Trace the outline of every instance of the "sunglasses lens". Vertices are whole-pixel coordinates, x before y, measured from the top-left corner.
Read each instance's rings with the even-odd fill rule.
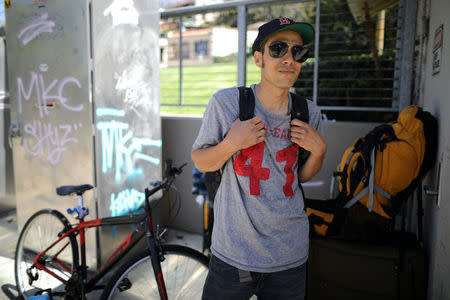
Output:
[[[279,58],[283,56],[287,53],[289,47],[287,43],[281,42],[274,42],[269,45],[269,54],[274,58]]]
[[[300,46],[294,46],[292,49],[293,58],[298,62],[302,63],[306,61],[309,58],[308,53],[308,48]]]
[[[289,49],[289,45],[285,42],[275,41],[276,42],[272,42],[269,46],[269,52],[270,56],[274,58],[278,58],[282,57],[286,54]],[[292,47],[292,53],[294,60],[301,63],[305,62],[309,57],[308,52],[309,49],[305,47],[298,45]]]

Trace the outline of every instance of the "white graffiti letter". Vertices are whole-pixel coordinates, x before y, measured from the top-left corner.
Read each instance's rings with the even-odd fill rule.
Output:
[[[33,156],[46,156],[46,160],[50,162],[52,165],[56,165],[60,160],[62,153],[67,150],[67,143],[78,143],[78,139],[69,136],[69,134],[73,132],[73,128],[81,128],[83,124],[75,124],[72,128],[72,125],[66,124],[55,126],[49,123],[44,123],[35,120],[31,123],[24,124],[24,131],[27,135],[24,136],[24,147],[27,152]]]
[[[23,96],[27,102],[31,97],[31,95],[33,91],[34,86],[36,86],[36,94],[38,102],[38,107],[40,104],[40,99],[39,86],[37,82],[38,80],[38,76],[35,72],[31,72],[31,77],[29,86],[28,90],[28,94],[25,90],[23,83],[22,78],[17,78],[18,99],[18,110],[19,114],[22,114],[22,98]]]
[[[43,74],[39,74],[32,72],[28,89],[26,92],[22,78],[17,78],[18,102],[18,110],[20,115],[22,112],[22,97],[28,102],[32,97],[34,87],[36,90],[37,105],[41,119],[48,114],[48,104],[49,100],[53,100],[57,101],[66,109],[72,111],[81,111],[84,107],[83,103],[73,106],[68,103],[69,99],[63,96],[63,91],[66,85],[70,83],[74,83],[81,90],[81,84],[75,77],[68,77],[64,78],[58,83],[58,79],[53,79],[48,86],[45,84]],[[58,84],[58,89],[55,94],[54,90]]]
[[[139,16],[138,12],[134,6],[134,0],[115,0],[109,7],[104,10],[104,16],[111,14],[113,21],[113,27],[121,24],[126,24],[137,25],[139,21]]]
[[[64,88],[64,87],[67,83],[72,82],[79,88],[81,88],[81,84],[80,83],[76,78],[72,77],[65,77],[60,83],[58,90],[58,99],[63,106],[67,109],[73,111],[81,111],[83,108],[83,104],[81,104],[77,106],[70,106],[67,104],[66,103],[68,99],[62,96],[62,92]]]
[[[41,34],[45,32],[49,33],[54,32],[52,28],[56,25],[53,21],[49,21],[48,18],[48,14],[46,13],[41,16],[35,19],[29,23],[26,27],[22,29],[18,35],[18,38],[22,40],[23,45],[26,45],[35,38]]]
[[[110,206],[111,216],[118,216],[133,213],[137,213],[140,211],[140,207],[144,201],[145,198],[145,194],[134,189],[125,189],[117,194],[117,198],[113,192],[111,195],[110,200]]]
[[[97,123],[97,128],[101,133],[102,163],[102,172],[107,173],[109,169],[113,168],[113,160],[114,162],[115,181],[119,183],[121,179],[122,170],[126,171],[127,176],[142,174],[142,168],[134,168],[134,160],[141,160],[158,165],[160,160],[145,154],[141,153],[143,146],[147,146],[162,147],[162,141],[145,138],[139,138],[133,137],[133,132],[128,130],[130,124],[113,120],[111,121]],[[123,117],[126,113],[122,110],[104,108],[98,108],[96,112],[97,116],[116,116]]]

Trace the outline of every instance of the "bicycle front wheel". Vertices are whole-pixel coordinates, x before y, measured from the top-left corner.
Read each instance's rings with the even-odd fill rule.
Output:
[[[162,245],[162,249],[164,253],[165,259],[161,264],[162,271],[167,291],[167,298],[171,300],[180,299],[192,300],[201,299],[203,287],[208,271],[208,258],[199,252],[187,247],[176,245]],[[150,299],[160,299],[157,283],[153,271],[150,254],[148,248],[130,259],[119,268],[112,277],[102,295],[102,299],[106,300],[117,299],[127,300]]]
[[[37,255],[45,250],[57,241],[59,235],[60,235],[71,227],[67,219],[59,212],[55,210],[48,209],[37,212],[30,217],[24,226],[20,234],[16,248],[15,259],[15,273],[16,285],[20,294],[25,299],[39,294],[44,291],[54,293],[60,293],[64,292],[64,283],[72,276],[73,263],[77,254],[77,245],[76,238],[72,236],[65,238],[53,247],[48,250],[38,261],[46,270],[37,267],[34,261]]]

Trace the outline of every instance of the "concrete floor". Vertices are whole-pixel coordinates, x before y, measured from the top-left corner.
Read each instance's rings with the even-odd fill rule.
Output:
[[[0,299],[17,299],[17,292],[15,287],[14,270],[14,256],[16,244],[18,237],[16,217],[15,211],[10,211],[10,212],[2,214],[0,218],[0,285],[1,289],[0,294]]]

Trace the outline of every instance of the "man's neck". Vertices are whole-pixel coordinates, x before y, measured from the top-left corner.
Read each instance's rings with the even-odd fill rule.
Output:
[[[260,83],[255,85],[255,90],[256,96],[263,107],[268,111],[277,114],[284,115],[288,113],[289,101],[289,89],[282,89],[269,86]]]

